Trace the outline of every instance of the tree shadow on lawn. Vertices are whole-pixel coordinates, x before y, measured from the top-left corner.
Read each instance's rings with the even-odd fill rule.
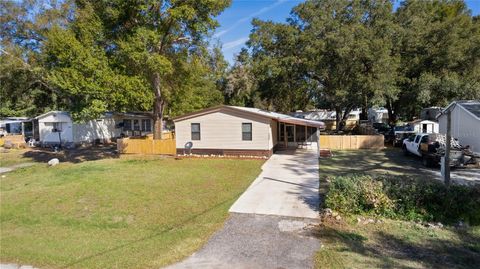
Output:
[[[319,227],[317,235],[321,241],[327,244],[338,244],[335,248],[337,255],[341,255],[340,259],[350,256],[346,253],[351,253],[360,257],[354,260],[356,268],[418,268],[415,264],[421,264],[421,267],[432,268],[480,268],[480,237],[461,229],[447,228],[459,238],[455,241],[431,237],[425,234],[415,242],[407,240],[408,235],[400,236],[394,231],[371,228],[373,230],[368,235],[370,239],[360,234],[341,227],[343,225],[327,224]]]
[[[414,156],[403,156],[403,152],[398,149],[387,149],[383,150],[356,150],[335,152],[333,158],[324,158],[320,160],[320,176],[344,175],[356,173],[384,174],[389,173],[405,175],[416,176],[434,173],[433,169],[428,169],[422,166],[420,159]]]
[[[33,149],[24,153],[23,156],[25,158],[29,158],[36,162],[41,162],[45,163],[54,158],[58,158],[61,162],[80,163],[80,162],[96,160],[111,158],[119,158],[120,156],[116,150],[116,144],[107,144],[103,145],[98,145],[73,149],[63,149],[56,152],[52,149],[47,149],[43,148],[39,149]]]

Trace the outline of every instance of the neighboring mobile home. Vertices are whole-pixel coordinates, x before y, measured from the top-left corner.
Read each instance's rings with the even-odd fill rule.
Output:
[[[300,118],[308,120],[321,121],[325,123],[325,131],[331,131],[336,130],[336,111],[332,111],[323,109],[317,109],[319,110],[305,111],[307,112],[299,111],[290,114],[296,118]],[[346,124],[344,128],[347,131],[352,130],[359,124],[360,118],[361,110],[357,109],[350,112],[346,121]]]
[[[270,156],[276,149],[281,148],[304,146],[316,148],[318,139],[317,130],[326,127],[323,122],[301,119],[287,115],[253,108],[230,106],[217,106],[174,118],[177,154],[184,154],[188,153],[199,154],[232,155],[259,156]],[[187,144],[192,144],[191,151]]]
[[[62,111],[50,111],[35,118],[36,130],[39,130],[33,137],[43,145],[56,145],[61,144],[64,146],[72,146],[82,144],[98,142],[108,142],[115,138],[127,136],[138,136],[148,134],[152,132],[152,120],[149,113],[115,113],[111,112],[107,113],[101,118],[88,121],[81,123],[74,123],[68,112]]]
[[[368,120],[373,123],[389,123],[388,109],[381,107],[371,107],[373,108],[369,108],[367,112],[368,116]]]
[[[438,116],[439,126],[439,132],[443,134],[447,134],[447,112],[451,110],[451,133],[452,137],[457,139],[462,146],[470,146],[472,151],[480,154],[480,100],[472,100],[468,101],[457,101],[453,102]]]

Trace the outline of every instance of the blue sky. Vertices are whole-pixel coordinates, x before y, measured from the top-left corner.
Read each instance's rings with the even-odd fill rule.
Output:
[[[285,22],[292,8],[304,1],[296,0],[233,0],[232,5],[223,12],[218,18],[220,25],[216,30],[214,36],[222,45],[223,52],[227,61],[233,64],[234,55],[238,53],[248,39],[249,34],[252,28],[251,21],[254,17],[264,20],[271,20],[277,22]],[[480,0],[467,0],[466,2],[474,15],[480,14]]]

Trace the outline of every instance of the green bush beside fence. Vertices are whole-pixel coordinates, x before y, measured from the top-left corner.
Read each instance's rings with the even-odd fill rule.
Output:
[[[351,175],[331,178],[324,206],[340,212],[350,214],[367,214],[398,219],[422,221],[437,221],[448,224],[464,221],[472,225],[480,225],[480,186],[464,186],[454,185],[447,188],[442,182],[436,181],[402,177],[393,177],[387,176],[374,178],[367,175]]]

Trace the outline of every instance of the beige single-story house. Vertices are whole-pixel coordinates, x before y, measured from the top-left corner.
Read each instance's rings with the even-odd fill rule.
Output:
[[[220,155],[271,156],[275,150],[282,148],[295,148],[301,146],[317,148],[319,129],[324,129],[326,125],[322,122],[297,118],[284,114],[252,108],[222,105],[194,112],[174,118],[177,154],[193,154]]]
[[[447,115],[448,111],[451,111],[451,133],[452,137],[457,139],[461,146],[469,146],[472,151],[480,154],[480,100],[465,100],[463,101],[457,101],[453,102],[448,106],[445,109],[437,118],[439,122],[439,132],[443,134],[447,134]]]

